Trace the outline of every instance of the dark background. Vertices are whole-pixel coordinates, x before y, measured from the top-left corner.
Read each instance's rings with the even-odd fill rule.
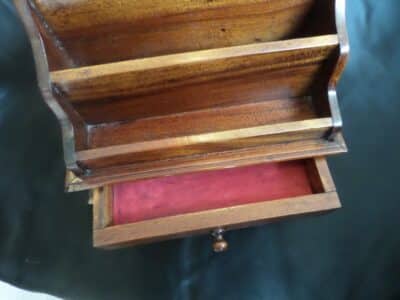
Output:
[[[351,43],[351,59],[338,89],[345,126],[344,130],[350,152],[330,159],[330,164],[344,208],[333,213],[317,217],[307,217],[229,233],[228,237],[232,250],[220,255],[211,254],[209,237],[203,236],[108,252],[91,248],[91,211],[86,202],[87,193],[63,194],[64,170],[60,132],[57,121],[42,100],[37,87],[32,55],[27,38],[10,1],[0,0],[0,246],[0,279],[26,289],[44,292],[71,299],[262,299],[353,299],[400,299],[400,185],[399,181],[400,155],[400,39],[399,34],[400,0],[348,0],[348,26]]]

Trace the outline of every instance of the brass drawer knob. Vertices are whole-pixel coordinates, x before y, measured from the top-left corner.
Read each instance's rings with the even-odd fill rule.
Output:
[[[224,252],[229,248],[228,242],[224,239],[223,234],[225,232],[224,229],[220,228],[213,230],[211,234],[213,238],[213,251],[217,253]]]

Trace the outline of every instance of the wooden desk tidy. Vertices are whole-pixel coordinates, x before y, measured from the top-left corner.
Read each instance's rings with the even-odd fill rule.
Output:
[[[94,214],[94,245],[100,247],[116,247],[211,231],[215,239],[214,250],[221,251],[228,247],[222,236],[223,230],[240,227],[285,217],[334,209],[341,206],[324,156],[347,151],[340,131],[342,124],[336,93],[336,85],[345,65],[349,49],[345,23],[345,0],[208,0],[186,1],[179,0],[105,1],[14,0],[30,38],[37,68],[39,84],[45,100],[61,123],[67,172],[66,187],[69,192],[91,189]]]

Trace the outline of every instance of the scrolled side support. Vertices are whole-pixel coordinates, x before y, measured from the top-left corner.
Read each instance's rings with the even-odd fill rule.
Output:
[[[349,40],[346,25],[346,0],[336,0],[335,5],[335,18],[340,50],[339,57],[333,73],[328,84],[328,97],[329,105],[333,122],[333,126],[327,137],[328,140],[334,140],[336,136],[342,129],[343,124],[342,117],[340,112],[337,94],[337,85],[346,65],[350,51]]]
[[[75,134],[73,126],[68,115],[54,97],[51,91],[51,86],[50,82],[48,61],[43,40],[35,25],[35,23],[27,0],[14,0],[14,4],[21,18],[26,31],[29,37],[33,53],[39,87],[45,102],[56,116],[61,127],[64,155],[64,160],[67,168],[66,183],[68,185],[69,178],[76,177],[83,173],[83,171],[78,164],[76,159],[75,142]],[[75,176],[70,176],[72,172]]]

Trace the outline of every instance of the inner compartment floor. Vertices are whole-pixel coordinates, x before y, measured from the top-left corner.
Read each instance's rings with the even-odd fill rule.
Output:
[[[113,184],[113,223],[117,225],[181,214],[240,205],[250,203],[274,200],[312,194],[312,191],[305,160],[285,162],[268,163],[251,166],[201,172],[137,181]]]

